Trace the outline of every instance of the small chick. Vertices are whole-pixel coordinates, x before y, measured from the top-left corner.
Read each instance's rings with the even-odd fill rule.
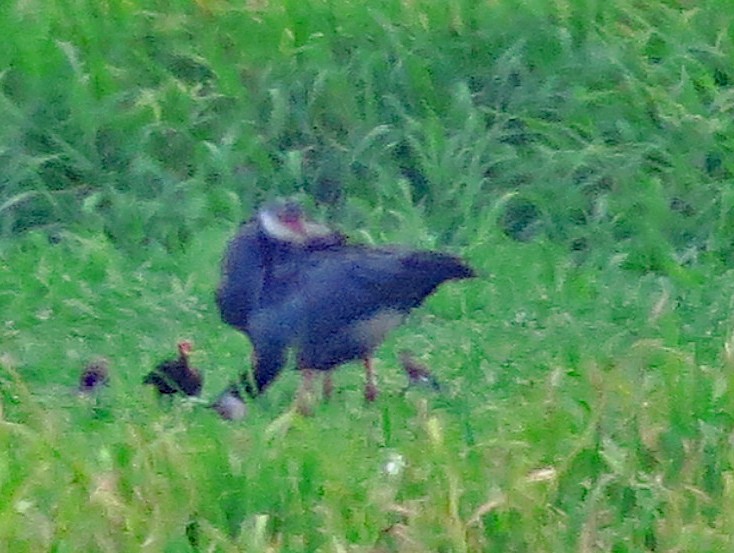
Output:
[[[97,392],[103,387],[109,385],[109,377],[108,364],[107,360],[103,358],[99,358],[90,362],[81,373],[79,381],[78,390],[80,394],[88,395]]]
[[[189,358],[192,348],[191,342],[185,340],[178,343],[179,358],[162,361],[156,368],[144,377],[143,384],[154,386],[160,395],[170,395],[180,393],[190,396],[197,396],[201,393],[203,382],[202,374],[189,364]]]
[[[236,385],[233,385],[224,390],[211,405],[211,408],[215,410],[224,420],[239,420],[245,417],[247,413],[247,408],[240,391]]]
[[[426,366],[420,363],[414,358],[410,352],[404,350],[399,353],[400,362],[408,378],[408,387],[413,386],[429,386],[436,391],[441,391],[441,387],[438,381],[428,369]]]

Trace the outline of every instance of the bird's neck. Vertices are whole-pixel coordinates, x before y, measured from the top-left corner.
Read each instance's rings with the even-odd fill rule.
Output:
[[[263,232],[274,240],[295,244],[302,244],[305,240],[305,236],[296,232],[280,222],[276,216],[271,213],[267,212],[261,212],[258,216],[259,222]]]

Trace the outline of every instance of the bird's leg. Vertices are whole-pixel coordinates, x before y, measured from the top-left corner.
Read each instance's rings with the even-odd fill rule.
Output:
[[[375,400],[378,394],[378,392],[375,380],[375,374],[372,363],[371,357],[364,358],[365,376],[365,397],[366,401],[371,402]]]
[[[326,371],[323,377],[322,388],[323,400],[327,401],[331,399],[333,392],[333,388],[332,371]]]
[[[315,371],[310,369],[301,369],[302,381],[296,400],[296,409],[302,416],[310,416],[313,412],[312,401],[313,403],[313,382],[315,378]]]

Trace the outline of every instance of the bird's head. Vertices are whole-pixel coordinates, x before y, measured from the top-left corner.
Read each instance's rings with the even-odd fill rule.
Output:
[[[277,200],[262,207],[258,213],[258,219],[265,233],[278,240],[300,244],[305,242],[310,234],[302,207],[296,202],[284,200]]]
[[[178,343],[178,348],[179,354],[183,357],[188,357],[193,349],[192,343],[188,340],[183,340]]]

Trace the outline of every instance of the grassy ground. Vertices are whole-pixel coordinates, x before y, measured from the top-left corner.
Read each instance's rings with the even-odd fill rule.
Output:
[[[557,552],[730,551],[734,545],[734,469],[732,465],[734,338],[731,261],[734,257],[732,21],[734,10],[727,1],[512,2],[301,2],[167,1],[13,0],[0,4],[0,116],[0,313],[0,551],[363,551],[367,552],[540,551]],[[212,397],[248,364],[249,344],[219,321],[213,302],[220,254],[239,221],[266,197],[292,193],[359,241],[448,249],[466,257],[482,275],[472,282],[448,284],[381,347],[377,360],[383,393],[376,405],[363,405],[359,367],[348,365],[336,374],[337,396],[306,419],[289,414],[298,376],[285,374],[240,424],[225,423],[198,404],[160,405],[139,380],[185,336],[195,340],[195,363],[206,372],[205,397]],[[401,392],[404,382],[395,355],[403,347],[415,351],[445,383],[445,393]],[[98,354],[110,359],[113,384],[95,401],[80,399],[73,391],[80,368]]]

